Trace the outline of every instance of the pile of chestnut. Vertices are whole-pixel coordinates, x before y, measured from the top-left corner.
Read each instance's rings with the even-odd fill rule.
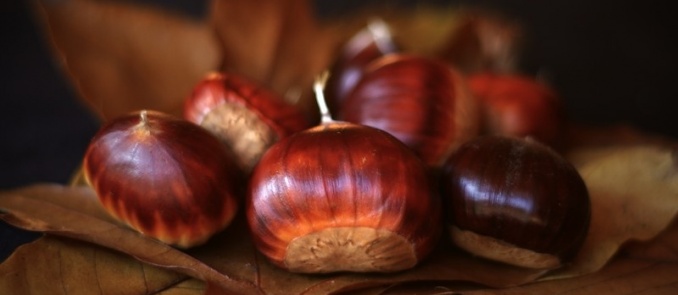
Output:
[[[335,63],[324,89],[315,85],[323,120],[318,124],[273,92],[233,73],[212,73],[199,83],[186,101],[184,119],[145,109],[107,122],[94,137],[84,157],[84,173],[105,208],[114,216],[138,232],[183,249],[201,244],[228,226],[239,211],[244,211],[255,247],[273,263],[287,270],[300,273],[355,272],[396,272],[414,267],[439,246],[443,252],[458,247],[481,257],[527,268],[554,269],[566,264],[576,254],[587,233],[590,217],[590,203],[586,186],[576,170],[557,152],[562,122],[558,98],[552,90],[533,79],[514,74],[462,73],[450,62],[401,52],[383,27],[371,27],[356,34],[348,43]]]

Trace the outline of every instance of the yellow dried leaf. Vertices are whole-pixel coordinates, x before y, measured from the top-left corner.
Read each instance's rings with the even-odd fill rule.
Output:
[[[584,153],[595,156],[579,164],[578,170],[586,182],[592,200],[592,218],[589,235],[573,265],[555,274],[550,278],[576,276],[590,273],[600,270],[618,251],[623,244],[632,240],[647,240],[656,236],[668,226],[678,212],[678,160],[674,151],[665,147],[656,145],[625,145],[616,147],[607,147],[599,149],[591,148],[573,152],[571,156],[576,158],[578,153]]]

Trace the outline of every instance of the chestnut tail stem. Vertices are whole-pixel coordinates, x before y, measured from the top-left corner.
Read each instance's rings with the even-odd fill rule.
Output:
[[[391,38],[391,32],[388,24],[379,18],[374,18],[369,21],[367,26],[368,30],[372,36],[378,49],[382,52],[391,52],[391,47],[389,41]]]
[[[320,111],[321,119],[321,123],[328,123],[333,122],[333,120],[328,107],[326,101],[324,94],[324,90],[327,80],[329,76],[329,71],[324,71],[323,73],[316,77],[315,81],[313,86],[316,99]]]

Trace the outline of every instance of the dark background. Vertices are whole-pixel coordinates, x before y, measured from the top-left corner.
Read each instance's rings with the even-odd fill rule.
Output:
[[[427,2],[452,3],[486,7],[500,11],[522,23],[526,28],[531,41],[527,46],[522,69],[527,73],[543,72],[565,101],[568,115],[574,121],[590,125],[630,124],[646,132],[678,138],[678,126],[674,117],[678,95],[677,20],[667,1],[517,0],[439,1]],[[98,122],[77,99],[74,91],[51,56],[44,38],[33,20],[28,0],[2,0],[0,4],[0,168],[0,191],[38,182],[66,183],[77,166],[89,140],[98,127]],[[0,262],[17,246],[38,236],[20,231],[0,222]],[[316,0],[317,12],[324,17],[350,12],[360,5],[385,1],[348,1]],[[205,12],[205,2],[193,0],[143,0],[199,16]],[[415,1],[388,1],[406,7]]]

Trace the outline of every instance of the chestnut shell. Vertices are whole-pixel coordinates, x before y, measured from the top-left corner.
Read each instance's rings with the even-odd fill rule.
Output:
[[[471,92],[479,101],[483,114],[483,133],[489,134],[522,137],[531,137],[559,150],[563,145],[564,124],[565,120],[564,107],[557,93],[546,85],[531,77],[517,74],[499,74],[486,72],[469,75],[468,84]]]
[[[141,111],[117,118],[104,125],[93,138],[86,152],[83,165],[86,179],[95,190],[101,203],[110,214],[142,233],[170,244],[185,248],[203,243],[212,235],[227,226],[236,214],[243,178],[235,161],[214,136],[193,123],[159,112]]]
[[[441,181],[444,201],[450,224],[460,229],[484,236],[539,253],[554,255],[564,262],[573,258],[583,242],[587,233],[590,220],[590,201],[586,185],[574,167],[561,156],[546,146],[533,140],[509,137],[493,136],[475,138],[461,146],[445,163]]]
[[[374,32],[368,27],[358,32],[345,44],[330,70],[330,74],[325,89],[329,110],[333,113],[338,113],[341,108],[346,97],[353,89],[361,78],[365,69],[369,63],[385,55],[393,53],[400,52],[399,48],[390,37],[390,33],[385,36],[375,36]],[[387,26],[384,24],[378,23],[378,26]],[[382,30],[389,30],[386,27]]]
[[[405,146],[394,137],[384,132],[370,127],[341,122],[324,124],[288,137],[275,144],[264,155],[251,176],[247,204],[247,216],[256,247],[276,265],[297,272],[289,262],[288,251],[292,242],[328,229],[352,233],[356,236],[365,229],[394,233],[408,243],[414,255],[415,263],[424,258],[435,246],[442,229],[442,224],[439,197],[431,186],[425,165]],[[337,266],[322,265],[320,272],[349,271],[372,272],[393,272],[414,266],[409,264],[387,269],[373,268],[357,269],[348,262],[339,261]],[[356,241],[347,241],[351,245],[360,243]]]
[[[488,71],[503,73],[509,73],[518,71],[526,39],[523,28],[519,23],[512,20],[503,15],[486,11],[467,11],[462,14],[455,27],[450,34],[450,38],[437,54],[442,59],[454,65],[465,74]]]
[[[297,132],[311,127],[312,123],[298,107],[287,103],[284,99],[273,92],[251,81],[233,74],[218,72],[212,72],[205,76],[195,87],[185,102],[184,109],[184,118],[205,128],[217,137],[221,142],[235,153],[242,168],[246,171],[250,171],[265,150],[276,141]]]
[[[390,133],[411,148],[430,166],[439,166],[458,145],[476,135],[478,128],[478,112],[475,100],[471,98],[463,78],[456,71],[440,61],[420,56],[404,54],[391,54],[376,60],[369,65],[362,78],[345,100],[338,118],[346,121],[374,127]]]

